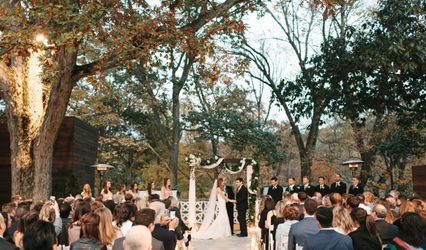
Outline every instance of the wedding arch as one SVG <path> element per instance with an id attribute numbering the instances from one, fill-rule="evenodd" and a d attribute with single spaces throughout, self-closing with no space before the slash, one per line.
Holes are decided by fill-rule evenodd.
<path id="1" fill-rule="evenodd" d="M 214 156 L 208 159 L 203 159 L 192 154 L 185 158 L 185 162 L 190 166 L 190 179 L 189 183 L 188 208 L 188 224 L 192 227 L 196 227 L 196 184 L 195 173 L 197 169 L 214 169 L 220 166 L 223 166 L 225 171 L 231 174 L 237 174 L 246 169 L 246 184 L 249 194 L 249 221 L 253 223 L 255 220 L 255 213 L 256 199 L 258 190 L 259 178 L 259 166 L 257 162 L 251 158 L 231 159 L 226 159 L 218 156 Z M 235 164 L 229 167 L 228 164 Z"/>

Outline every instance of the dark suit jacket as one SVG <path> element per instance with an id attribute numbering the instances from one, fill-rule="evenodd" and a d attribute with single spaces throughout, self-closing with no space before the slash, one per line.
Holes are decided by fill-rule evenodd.
<path id="1" fill-rule="evenodd" d="M 357 196 L 355 195 L 362 194 L 364 193 L 364 189 L 362 185 L 360 184 L 358 184 L 355 188 L 352 184 L 350 187 L 348 193 Z"/>
<path id="2" fill-rule="evenodd" d="M 153 232 L 152 233 L 152 237 L 162 242 L 165 250 L 175 250 L 177 238 L 176 237 L 176 233 L 173 231 L 169 231 L 169 229 L 164 227 L 161 227 L 160 224 L 155 224 L 155 227 Z"/>
<path id="3" fill-rule="evenodd" d="M 381 250 L 382 246 L 379 240 L 371 236 L 368 231 L 366 227 L 359 227 L 358 229 L 350 233 L 349 234 L 349 235 L 352 239 L 353 245 L 355 250 Z"/>
<path id="4" fill-rule="evenodd" d="M 334 230 L 320 230 L 318 233 L 308 238 L 307 239 L 303 248 L 305 250 L 353 250 L 352 239 L 348 236 L 339 233 Z"/>
<path id="5" fill-rule="evenodd" d="M 286 191 L 292 194 L 295 193 L 301 192 L 300 191 L 300 187 L 298 185 L 294 185 L 292 189 L 290 186 L 287 186 Z"/>
<path id="6" fill-rule="evenodd" d="M 330 193 L 336 193 L 343 194 L 347 192 L 347 185 L 343 182 L 341 180 L 339 186 L 336 186 L 336 182 L 331 184 Z"/>
<path id="7" fill-rule="evenodd" d="M 236 204 L 237 210 L 244 210 L 248 209 L 248 191 L 247 189 L 243 184 L 238 192 L 237 190 L 236 199 Z"/>
<path id="8" fill-rule="evenodd" d="M 308 196 L 312 197 L 314 195 L 316 188 L 310 184 L 307 187 L 303 186 L 305 185 L 301 186 L 301 190 L 299 190 L 305 192 Z"/>
<path id="9" fill-rule="evenodd" d="M 323 196 L 324 196 L 328 194 L 330 194 L 330 189 L 328 185 L 324 185 L 322 189 L 321 188 L 319 184 L 316 188 L 316 192 L 322 193 L 320 194 Z"/>
<path id="10" fill-rule="evenodd" d="M 291 225 L 289 233 L 288 244 L 288 250 L 294 250 L 297 243 L 300 246 L 304 246 L 306 239 L 311 237 L 319 232 L 319 228 L 318 228 L 316 219 L 313 217 L 307 217 L 302 220 L 292 225 Z"/>
<path id="11" fill-rule="evenodd" d="M 16 247 L 16 246 L 11 243 L 0 237 L 0 249 L 3 250 L 18 250 L 20 249 Z"/>
<path id="12" fill-rule="evenodd" d="M 379 234 L 382 240 L 383 244 L 393 244 L 393 238 L 398 237 L 399 233 L 399 231 L 398 227 L 392 224 L 387 223 L 385 220 L 381 219 L 375 221 L 375 224 L 377 228 Z"/>
<path id="13" fill-rule="evenodd" d="M 269 187 L 267 195 L 270 195 L 273 199 L 275 202 L 276 203 L 281 200 L 282 200 L 282 198 L 283 188 L 279 185 L 277 185 L 275 189 L 271 186 Z"/>

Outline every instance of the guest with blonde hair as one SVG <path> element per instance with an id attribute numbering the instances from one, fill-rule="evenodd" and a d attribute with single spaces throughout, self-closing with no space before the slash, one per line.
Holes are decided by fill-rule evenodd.
<path id="1" fill-rule="evenodd" d="M 338 232 L 342 234 L 347 235 L 356 229 L 355 223 L 353 221 L 348 210 L 344 208 L 339 206 L 340 207 L 334 207 L 333 210 L 333 220 L 332 225 L 334 229 Z"/>
<path id="2" fill-rule="evenodd" d="M 146 204 L 145 200 L 143 198 L 139 197 L 137 197 L 134 202 L 137 208 L 137 212 L 138 211 L 142 209 L 147 207 Z"/>
<path id="3" fill-rule="evenodd" d="M 113 242 L 118 238 L 122 236 L 120 230 L 112 224 L 113 218 L 111 211 L 108 208 L 102 207 L 95 210 L 95 214 L 96 214 L 100 217 L 99 228 L 99 241 L 103 244 L 107 246 L 107 249 L 112 249 Z"/>
<path id="4" fill-rule="evenodd" d="M 56 235 L 59 235 L 62 229 L 62 221 L 59 214 L 59 209 L 58 204 L 54 201 L 47 201 L 42 207 L 39 214 L 39 219 L 53 224 L 54 226 Z"/>

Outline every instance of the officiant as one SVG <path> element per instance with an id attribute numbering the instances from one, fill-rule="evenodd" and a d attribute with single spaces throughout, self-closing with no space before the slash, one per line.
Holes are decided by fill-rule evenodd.
<path id="1" fill-rule="evenodd" d="M 229 201 L 227 202 L 226 203 L 226 207 L 230 225 L 231 230 L 231 234 L 234 235 L 234 203 L 230 201 Z M 234 191 L 232 186 L 226 185 L 224 190 L 225 194 L 230 200 L 234 200 L 235 198 L 235 196 Z"/>

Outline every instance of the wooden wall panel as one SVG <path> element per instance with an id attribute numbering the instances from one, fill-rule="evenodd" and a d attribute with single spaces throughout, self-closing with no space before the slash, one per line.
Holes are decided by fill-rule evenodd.
<path id="1" fill-rule="evenodd" d="M 99 135 L 97 130 L 86 123 L 74 117 L 66 117 L 63 121 L 54 146 L 52 176 L 52 187 L 55 195 L 59 196 L 65 191 L 66 185 L 69 185 L 71 180 L 81 190 L 83 183 L 89 183 L 93 188 L 94 180 L 94 169 L 89 166 L 96 162 L 97 154 L 98 139 Z M 0 204 L 9 201 L 11 196 L 10 185 L 11 180 L 10 165 L 10 159 L 9 136 L 6 123 L 0 123 Z"/>
<path id="2" fill-rule="evenodd" d="M 413 191 L 419 195 L 424 199 L 426 199 L 426 165 L 417 165 L 419 166 L 414 166 L 412 167 L 413 185 Z"/>

